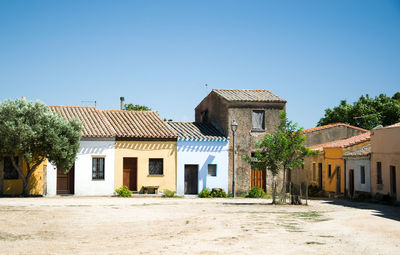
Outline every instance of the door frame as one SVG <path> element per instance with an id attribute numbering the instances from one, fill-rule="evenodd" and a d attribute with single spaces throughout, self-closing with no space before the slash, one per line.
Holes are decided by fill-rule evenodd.
<path id="1" fill-rule="evenodd" d="M 134 191 L 138 191 L 138 158 L 136 157 L 123 157 L 122 176 L 122 184 L 128 187 L 129 190 Z M 125 159 L 134 161 L 134 165 L 133 168 L 129 168 L 129 185 L 126 185 L 124 182 L 124 173 L 126 172 L 125 169 Z M 134 173 L 133 175 L 132 177 L 132 173 Z M 132 184 L 132 180 L 134 180 L 133 182 Z"/>
<path id="2" fill-rule="evenodd" d="M 353 198 L 355 193 L 355 182 L 354 169 L 349 169 L 349 194 L 351 198 Z"/>
<path id="3" fill-rule="evenodd" d="M 199 184 L 199 178 L 198 180 L 199 174 L 199 165 L 197 164 L 184 164 L 184 195 L 194 195 L 198 194 Z M 195 188 L 195 193 L 187 193 L 186 184 L 186 172 L 187 166 L 194 167 L 196 167 L 196 179 L 193 183 L 195 184 L 196 190 Z"/>
<path id="4" fill-rule="evenodd" d="M 396 199 L 397 193 L 397 189 L 396 184 L 397 186 L 396 173 L 396 167 L 392 165 L 390 165 L 390 196 L 394 199 Z"/>
<path id="5" fill-rule="evenodd" d="M 75 173 L 74 175 L 75 169 L 75 164 L 73 164 L 73 165 L 67 174 L 64 174 L 67 176 L 68 180 L 68 182 L 69 190 L 66 192 L 59 190 L 58 183 L 59 171 L 63 171 L 62 170 L 57 168 L 56 179 L 56 194 L 59 195 L 73 195 L 75 192 L 74 181 L 75 183 Z"/>

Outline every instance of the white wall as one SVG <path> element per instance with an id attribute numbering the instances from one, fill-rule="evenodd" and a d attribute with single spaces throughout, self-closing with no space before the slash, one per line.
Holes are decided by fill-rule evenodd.
<path id="1" fill-rule="evenodd" d="M 184 168 L 185 164 L 198 165 L 199 172 L 198 175 L 198 193 L 204 188 L 221 188 L 228 192 L 228 141 L 182 141 L 178 140 L 177 145 L 177 195 L 184 195 Z M 208 164 L 217 164 L 217 176 L 208 176 Z"/>
<path id="2" fill-rule="evenodd" d="M 91 141 L 80 141 L 80 147 L 75 164 L 75 176 L 74 181 L 75 195 L 85 196 L 98 195 L 112 195 L 114 192 L 114 175 L 115 141 L 108 141 L 95 140 Z M 104 180 L 92 180 L 92 156 L 104 156 L 105 160 L 105 173 Z M 57 171 L 55 166 L 48 162 L 47 172 L 47 193 L 49 196 L 56 195 L 57 186 Z"/>
<path id="3" fill-rule="evenodd" d="M 349 185 L 350 181 L 349 176 L 349 171 L 350 169 L 354 169 L 354 173 L 355 191 L 371 192 L 370 191 L 370 160 L 368 159 L 346 159 L 346 179 L 347 181 L 346 188 L 349 189 Z M 361 170 L 360 166 L 365 166 L 365 184 L 361 184 Z"/>

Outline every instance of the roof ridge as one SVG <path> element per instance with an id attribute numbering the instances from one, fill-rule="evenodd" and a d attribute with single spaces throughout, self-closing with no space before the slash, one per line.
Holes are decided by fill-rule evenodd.
<path id="1" fill-rule="evenodd" d="M 339 126 L 344 126 L 356 129 L 367 132 L 368 130 L 359 127 L 344 123 L 340 122 L 336 123 L 333 123 L 321 126 L 319 126 L 303 130 L 302 133 L 307 133 L 322 130 L 328 128 Z"/>
<path id="2" fill-rule="evenodd" d="M 98 106 L 73 106 L 57 105 L 48 105 L 48 107 L 58 107 L 73 108 L 93 108 L 99 110 L 101 110 L 96 107 Z"/>
<path id="3" fill-rule="evenodd" d="M 119 110 L 107 109 L 103 109 L 99 111 L 117 112 L 153 112 L 157 113 L 157 111 L 153 110 Z"/>

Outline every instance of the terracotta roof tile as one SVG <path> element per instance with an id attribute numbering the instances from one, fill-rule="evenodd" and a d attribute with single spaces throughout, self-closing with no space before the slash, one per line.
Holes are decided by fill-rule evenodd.
<path id="1" fill-rule="evenodd" d="M 189 140 L 196 139 L 200 140 L 215 141 L 223 141 L 227 140 L 226 136 L 223 134 L 215 127 L 210 123 L 185 122 L 167 122 L 173 130 L 174 129 L 180 139 Z"/>
<path id="2" fill-rule="evenodd" d="M 228 101 L 235 101 L 256 102 L 287 102 L 283 98 L 279 97 L 268 90 L 261 90 L 241 89 L 214 89 L 211 91 L 222 97 Z"/>
<path id="3" fill-rule="evenodd" d="M 394 124 L 384 127 L 385 128 L 391 128 L 396 127 L 400 127 L 400 122 Z"/>
<path id="4" fill-rule="evenodd" d="M 156 112 L 152 111 L 134 111 L 112 110 L 101 110 L 101 111 L 114 129 L 117 137 L 128 138 L 137 138 L 166 139 L 177 138 L 177 136 L 173 130 L 162 120 Z"/>
<path id="5" fill-rule="evenodd" d="M 333 123 L 335 124 L 330 124 L 322 126 L 312 128 L 308 129 L 302 131 L 303 134 L 306 133 L 317 131 L 318 131 L 330 128 L 339 126 L 343 126 L 367 132 L 368 130 L 354 126 L 343 123 Z"/>
<path id="6" fill-rule="evenodd" d="M 346 148 L 363 142 L 370 141 L 370 135 L 371 133 L 372 132 L 368 131 L 365 133 L 348 138 L 329 142 L 321 144 L 314 145 L 309 147 L 312 151 L 323 151 L 324 148 Z"/>
<path id="7" fill-rule="evenodd" d="M 83 126 L 82 133 L 82 137 L 115 137 L 115 131 L 107 120 L 101 112 L 95 107 L 66 106 L 48 106 L 51 111 L 59 113 L 63 118 L 67 120 L 76 119 L 81 122 Z"/>
<path id="8" fill-rule="evenodd" d="M 354 149 L 348 151 L 343 154 L 344 157 L 351 157 L 366 156 L 370 154 L 371 152 L 371 144 L 367 144 L 367 145 Z"/>

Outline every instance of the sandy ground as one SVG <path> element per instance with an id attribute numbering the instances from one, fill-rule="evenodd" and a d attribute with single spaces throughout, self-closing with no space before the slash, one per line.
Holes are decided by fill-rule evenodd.
<path id="1" fill-rule="evenodd" d="M 320 200 L 311 201 L 308 206 L 270 205 L 268 200 L 240 199 L 158 198 L 141 197 L 137 198 L 94 197 L 57 197 L 53 198 L 0 198 L 0 254 L 306 254 L 400 254 L 400 207 L 329 200 L 324 201 Z"/>

